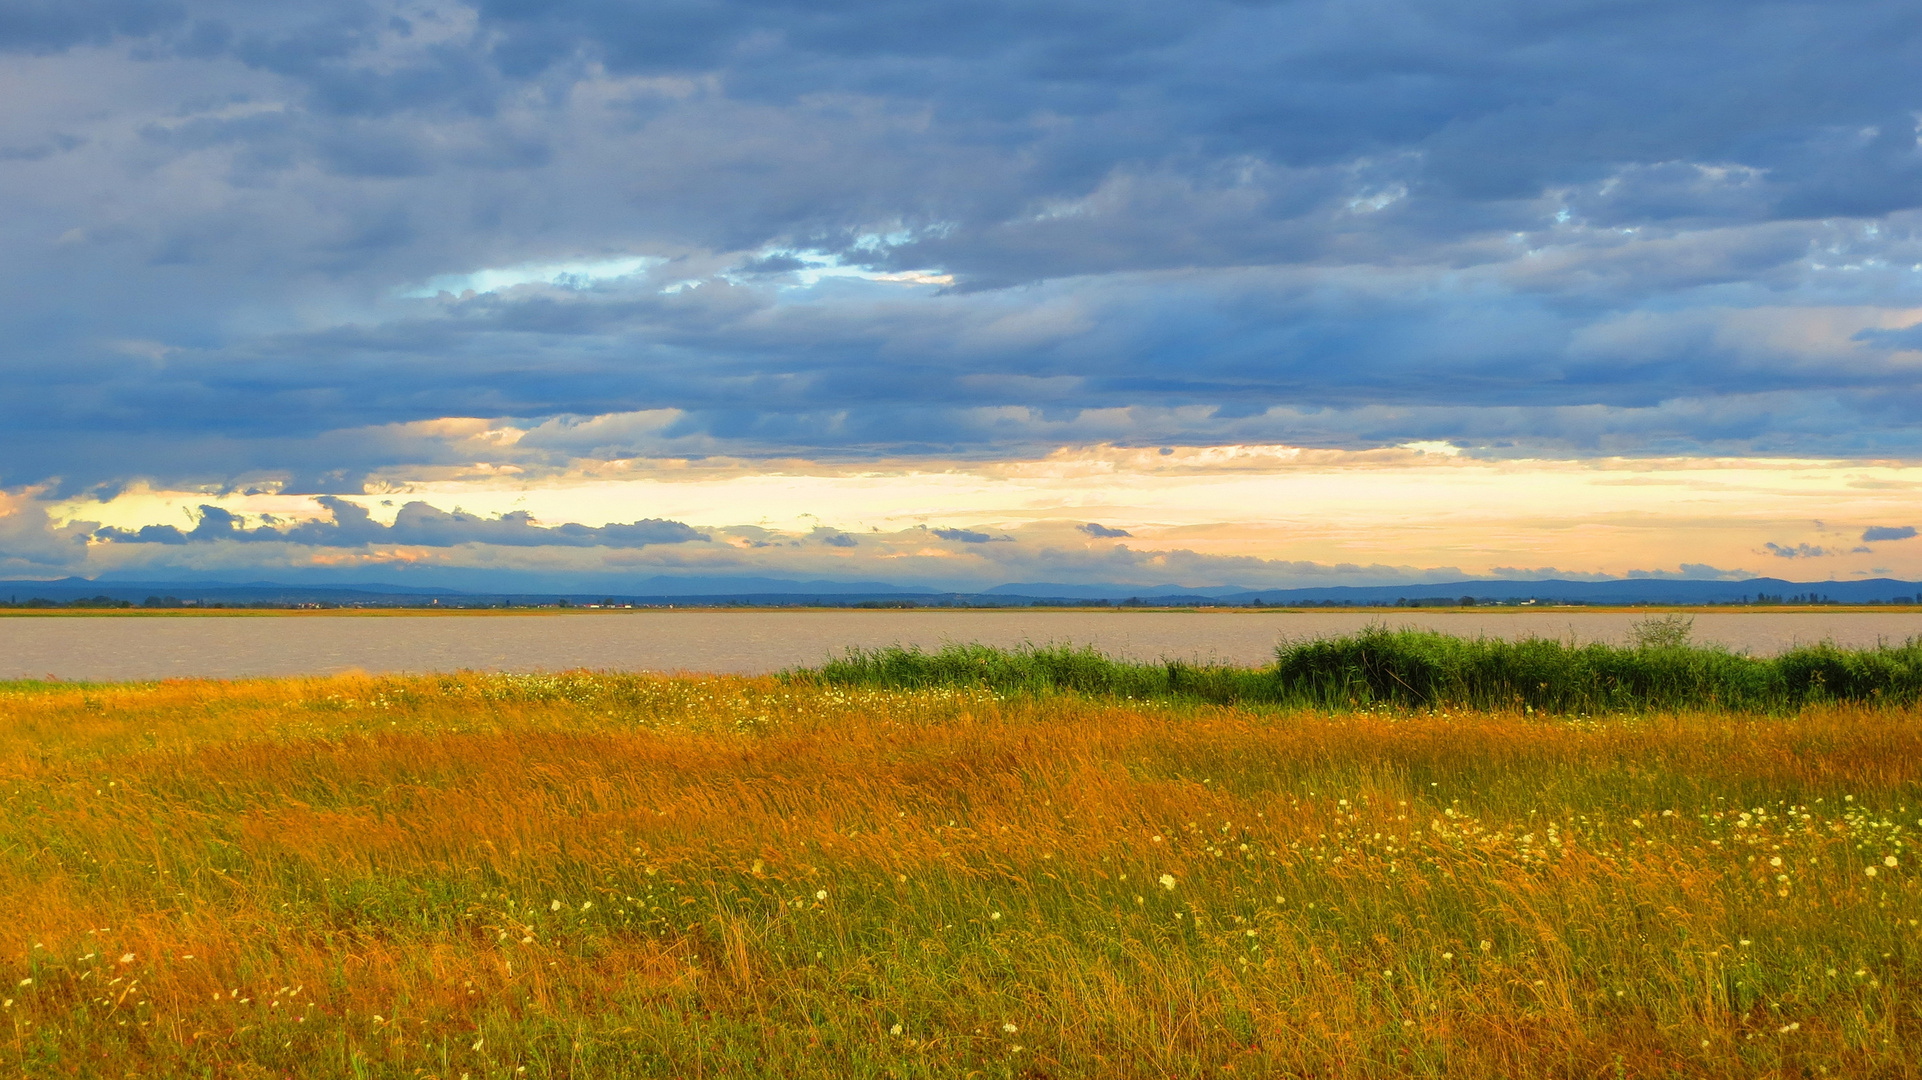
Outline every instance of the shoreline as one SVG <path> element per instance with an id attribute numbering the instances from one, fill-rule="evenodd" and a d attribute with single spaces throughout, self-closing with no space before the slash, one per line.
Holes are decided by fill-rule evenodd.
<path id="1" fill-rule="evenodd" d="M 415 606 L 315 608 L 220 607 L 144 608 L 0 608 L 0 618 L 427 617 L 528 617 L 532 616 L 613 617 L 646 614 L 735 614 L 828 613 L 881 616 L 932 614 L 1017 615 L 1027 613 L 1115 614 L 1249 615 L 1280 616 L 1370 614 L 1385 617 L 1404 615 L 1528 615 L 1544 612 L 1610 614 L 1823 615 L 1846 614 L 1922 614 L 1922 605 L 1623 605 L 1573 604 L 1442 606 L 1253 606 L 1225 605 L 1129 606 L 959 606 L 873 607 L 798 605 L 659 605 L 607 608 L 576 606 L 459 607 Z"/>

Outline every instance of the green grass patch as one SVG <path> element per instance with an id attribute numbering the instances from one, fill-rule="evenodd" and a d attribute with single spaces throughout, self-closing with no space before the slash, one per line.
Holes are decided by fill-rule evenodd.
<path id="1" fill-rule="evenodd" d="M 1172 698 L 1223 704 L 1263 704 L 1343 708 L 1385 705 L 1404 707 L 1512 708 L 1567 714 L 1693 709 L 1786 713 L 1814 703 L 1910 704 L 1922 696 L 1922 639 L 1867 649 L 1843 649 L 1831 643 L 1801 646 L 1774 657 L 1755 657 L 1686 642 L 1686 625 L 1664 620 L 1637 627 L 1638 644 L 1574 643 L 1548 639 L 1468 639 L 1430 631 L 1373 626 L 1351 635 L 1281 643 L 1273 666 L 1252 668 L 1174 661 L 1147 663 L 1118 660 L 1086 647 L 1043 645 L 1004 649 L 981 645 L 950 645 L 934 651 L 902 646 L 847 652 L 818 668 L 789 673 L 790 678 L 817 679 L 828 684 L 909 689 L 943 686 L 980 686 L 1008 693 L 1067 692 L 1135 699 Z"/>

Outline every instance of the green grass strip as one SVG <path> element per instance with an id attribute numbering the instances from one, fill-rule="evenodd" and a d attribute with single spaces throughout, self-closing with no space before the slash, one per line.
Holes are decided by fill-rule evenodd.
<path id="1" fill-rule="evenodd" d="M 1391 705 L 1405 707 L 1523 708 L 1569 715 L 1688 709 L 1789 713 L 1809 704 L 1833 702 L 1904 705 L 1922 698 L 1922 639 L 1867 649 L 1844 649 L 1829 643 L 1801 646 L 1774 657 L 1760 658 L 1688 643 L 1676 634 L 1643 634 L 1656 642 L 1635 645 L 1575 644 L 1550 639 L 1467 639 L 1437 632 L 1376 626 L 1348 635 L 1281 644 L 1272 667 L 1251 668 L 1173 661 L 1146 663 L 1117 660 L 1089 648 L 1035 644 L 1012 649 L 955 644 L 933 651 L 901 646 L 850 650 L 818 668 L 788 674 L 833 684 L 896 688 L 979 686 L 1007 692 L 1069 692 L 1126 698 L 1180 699 L 1223 704 L 1273 704 L 1340 708 Z"/>

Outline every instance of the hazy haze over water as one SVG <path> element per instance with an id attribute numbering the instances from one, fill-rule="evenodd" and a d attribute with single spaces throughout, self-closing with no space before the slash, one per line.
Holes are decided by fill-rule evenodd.
<path id="1" fill-rule="evenodd" d="M 1550 637 L 1621 642 L 1642 612 L 1558 610 L 1476 613 L 1360 612 L 652 611 L 506 615 L 360 615 L 124 617 L 31 616 L 0 618 L 0 677 L 101 680 L 325 674 L 345 671 L 422 672 L 466 669 L 521 671 L 588 669 L 759 673 L 818 663 L 842 648 L 909 644 L 932 648 L 951 641 L 1003 645 L 1067 641 L 1131 659 L 1201 658 L 1255 666 L 1269 661 L 1278 640 L 1350 632 L 1374 622 L 1430 628 L 1465 636 Z M 1760 655 L 1827 638 L 1851 648 L 1922 635 L 1922 612 L 1701 613 L 1694 615 L 1694 639 Z"/>

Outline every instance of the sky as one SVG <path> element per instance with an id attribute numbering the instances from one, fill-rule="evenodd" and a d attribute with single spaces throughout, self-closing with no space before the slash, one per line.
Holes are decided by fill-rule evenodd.
<path id="1" fill-rule="evenodd" d="M 699 575 L 983 588 L 1008 582 L 1285 586 L 1527 577 L 1922 578 L 1922 49 L 1922 8 L 1912 3 L 1409 2 L 636 0 L 0 0 L 0 576 L 579 583 Z"/>

